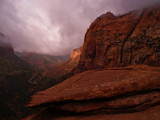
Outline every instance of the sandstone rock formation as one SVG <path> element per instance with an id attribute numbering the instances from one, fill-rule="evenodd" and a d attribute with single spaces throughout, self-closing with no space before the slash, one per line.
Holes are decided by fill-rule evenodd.
<path id="1" fill-rule="evenodd" d="M 66 80 L 62 83 L 55 86 L 44 91 L 36 93 L 32 98 L 32 99 L 29 105 L 30 107 L 39 105 L 47 103 L 61 102 L 66 101 L 76 101 L 80 100 L 85 101 L 83 100 L 100 99 L 100 98 L 107 99 L 113 97 L 124 95 L 126 95 L 130 93 L 134 93 L 142 91 L 147 91 L 160 89 L 160 68 L 154 68 L 146 66 L 133 66 L 135 67 L 130 67 L 113 69 L 102 71 L 90 71 L 79 74 Z"/>
<path id="2" fill-rule="evenodd" d="M 158 107 L 151 108 L 144 111 L 137 112 L 133 113 L 114 114 L 108 114 L 110 115 L 105 114 L 97 115 L 88 115 L 90 116 L 85 115 L 85 116 L 80 115 L 76 116 L 74 115 L 70 117 L 70 116 L 65 115 L 65 112 L 54 111 L 50 109 L 49 109 L 42 113 L 39 113 L 39 115 L 33 115 L 29 116 L 25 119 L 22 120 L 159 120 L 160 118 L 160 106 L 156 106 Z M 58 117 L 59 114 L 59 116 L 61 115 L 61 117 Z M 62 116 L 63 114 L 64 116 L 63 118 Z M 52 113 L 54 112 L 55 114 Z M 56 114 L 57 116 L 54 115 Z"/>
<path id="3" fill-rule="evenodd" d="M 81 116 L 84 116 L 100 114 L 109 114 L 127 112 L 135 112 L 144 110 L 160 103 L 160 69 L 158 66 L 157 68 L 141 65 L 143 66 L 133 66 L 122 68 L 118 68 L 110 69 L 102 71 L 90 71 L 79 74 L 66 80 L 62 83 L 55 86 L 44 91 L 36 93 L 32 98 L 32 99 L 28 105 L 29 107 L 40 106 L 48 106 L 51 110 L 60 112 L 65 111 L 70 112 L 75 115 L 81 114 Z M 31 120 L 35 120 L 34 116 Z"/>
<path id="4" fill-rule="evenodd" d="M 110 12 L 103 15 L 96 19 L 91 25 L 86 34 L 83 49 L 82 47 L 82 52 L 78 66 L 70 74 L 80 73 L 66 80 L 61 83 L 46 90 L 36 93 L 31 99 L 27 107 L 42 107 L 46 108 L 45 110 L 33 115 L 29 116 L 25 120 L 74 120 L 78 119 L 85 120 L 90 120 L 94 119 L 99 120 L 133 120 L 137 119 L 142 120 L 159 120 L 160 118 L 160 79 L 160 13 L 160 7 L 155 7 L 137 10 L 121 16 L 115 16 Z"/>
<path id="5" fill-rule="evenodd" d="M 155 7 L 147 9 L 136 10 L 120 16 L 115 16 L 111 13 L 107 13 L 99 17 L 92 23 L 90 27 L 87 31 L 83 48 L 82 53 L 79 64 L 76 70 L 78 71 L 82 71 L 96 69 L 102 69 L 106 67 L 114 67 L 131 65 L 140 64 L 144 64 L 154 66 L 160 66 L 160 5 L 159 7 Z"/>
<path id="6" fill-rule="evenodd" d="M 78 48 L 77 48 L 73 50 L 70 56 L 70 61 L 73 62 L 77 62 L 78 64 L 80 57 L 80 56 L 82 52 L 82 47 Z"/>
<path id="7" fill-rule="evenodd" d="M 57 66 L 54 66 L 49 69 L 48 70 L 47 74 L 49 74 L 47 75 L 53 78 L 58 78 L 62 76 L 62 78 L 59 78 L 63 80 L 67 73 L 68 74 L 70 72 L 78 65 L 80 57 L 82 51 L 82 47 L 78 48 L 77 48 L 73 50 L 70 56 L 70 59 L 68 61 L 61 64 L 57 64 Z"/>

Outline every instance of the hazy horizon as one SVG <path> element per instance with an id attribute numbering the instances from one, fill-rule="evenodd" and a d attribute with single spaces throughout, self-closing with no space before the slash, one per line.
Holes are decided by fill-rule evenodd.
<path id="1" fill-rule="evenodd" d="M 159 2 L 159 0 L 100 0 L 46 0 L 48 1 L 42 0 L 1 0 L 0 9 L 0 15 L 1 13 L 0 22 L 0 31 L 9 37 L 11 43 L 15 51 L 22 52 L 32 52 L 46 54 L 59 55 L 63 55 L 68 54 L 75 48 L 82 46 L 84 41 L 84 37 L 87 30 L 92 22 L 99 16 L 107 12 L 111 12 L 117 15 L 123 14 L 137 8 Z"/>

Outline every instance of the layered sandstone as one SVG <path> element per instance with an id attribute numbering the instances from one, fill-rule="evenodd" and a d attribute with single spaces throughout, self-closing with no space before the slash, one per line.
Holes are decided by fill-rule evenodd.
<path id="1" fill-rule="evenodd" d="M 87 31 L 83 48 L 82 53 L 79 64 L 76 70 L 78 71 L 82 71 L 96 69 L 101 69 L 111 67 L 125 66 L 129 65 L 144 64 L 154 66 L 160 66 L 160 7 L 152 7 L 154 8 L 146 9 L 136 10 L 121 16 L 115 16 L 111 13 L 107 13 L 99 17 L 92 23 L 90 27 Z"/>
<path id="2" fill-rule="evenodd" d="M 114 114 L 108 114 L 110 115 L 105 114 L 95 115 L 83 115 L 85 116 L 80 115 L 74 116 L 76 115 L 70 116 L 68 116 L 64 113 L 66 112 L 53 111 L 50 109 L 47 110 L 41 113 L 40 112 L 38 116 L 34 115 L 32 115 L 22 120 L 159 120 L 160 118 L 160 106 L 156 106 L 158 107 L 151 108 L 144 111 L 137 112 L 133 113 Z M 52 113 L 54 112 L 55 114 Z M 61 114 L 61 118 L 60 116 Z M 62 117 L 63 116 L 65 117 Z"/>
<path id="3" fill-rule="evenodd" d="M 71 116 L 76 115 L 77 117 L 80 113 L 82 116 L 86 116 L 100 114 L 112 114 L 126 112 L 135 112 L 144 110 L 156 105 L 159 105 L 160 101 L 160 68 L 158 67 L 156 68 L 142 65 L 144 66 L 133 66 L 122 68 L 118 68 L 110 69 L 102 71 L 90 71 L 82 73 L 70 78 L 59 84 L 53 87 L 41 92 L 36 93 L 32 98 L 32 99 L 28 105 L 28 107 L 34 107 L 36 106 L 47 107 L 51 110 L 54 117 L 54 111 L 59 111 L 59 113 L 65 111 L 69 113 L 67 115 Z M 31 120 L 35 120 L 34 116 Z M 69 115 L 71 111 L 72 115 Z M 58 117 L 64 117 L 63 115 Z M 37 115 L 40 116 L 44 114 Z"/>
<path id="4" fill-rule="evenodd" d="M 28 117 L 26 120 L 49 120 L 66 119 L 70 120 L 75 119 L 92 120 L 90 119 L 109 120 L 115 120 L 119 119 L 128 120 L 133 120 L 137 119 L 144 120 L 159 120 L 160 118 L 159 112 L 160 98 L 160 66 L 160 43 L 160 7 L 153 7 L 153 8 L 137 10 L 121 16 L 116 16 L 109 12 L 101 16 L 95 20 L 87 31 L 82 52 L 78 66 L 74 69 L 70 75 L 72 74 L 80 73 L 64 81 L 63 82 L 44 91 L 39 92 L 32 96 L 31 100 L 27 106 L 30 107 L 43 107 L 47 109 L 37 114 Z"/>

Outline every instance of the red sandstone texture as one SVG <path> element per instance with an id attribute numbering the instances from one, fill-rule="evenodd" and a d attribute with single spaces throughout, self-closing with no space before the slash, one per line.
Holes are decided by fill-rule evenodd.
<path id="1" fill-rule="evenodd" d="M 123 70 L 119 69 L 114 70 L 96 71 L 90 71 L 79 74 L 66 80 L 60 84 L 57 85 L 44 91 L 36 93 L 32 98 L 28 106 L 32 107 L 33 106 L 41 105 L 41 104 L 58 102 L 78 100 L 87 100 L 103 98 L 109 98 L 137 92 L 155 90 L 160 88 L 160 68 L 154 68 L 146 66 L 136 66 L 129 68 L 129 67 Z M 132 70 L 127 70 L 130 69 Z"/>
<path id="2" fill-rule="evenodd" d="M 158 107 L 155 107 L 148 109 L 147 110 L 133 113 L 114 114 L 108 114 L 110 115 L 105 114 L 97 115 L 79 116 L 81 115 L 73 116 L 68 116 L 62 117 L 62 115 L 58 117 L 55 115 L 56 114 L 57 114 L 58 113 L 54 112 L 55 114 L 53 114 L 53 112 L 50 110 L 48 110 L 42 113 L 38 113 L 40 114 L 38 116 L 34 115 L 32 115 L 22 120 L 159 120 L 160 118 L 160 106 L 156 106 Z"/>
<path id="3" fill-rule="evenodd" d="M 115 16 L 111 13 L 107 13 L 99 17 L 92 23 L 90 27 L 87 31 L 83 48 L 82 53 L 79 64 L 76 70 L 74 71 L 82 71 L 96 69 L 102 69 L 106 67 L 114 67 L 132 65 L 140 64 L 144 64 L 154 66 L 160 66 L 160 7 L 153 7 L 155 8 L 136 10 L 131 12 L 124 15 L 119 16 Z"/>
<path id="4" fill-rule="evenodd" d="M 137 10 L 121 16 L 115 16 L 111 13 L 106 13 L 95 20 L 87 31 L 82 52 L 78 66 L 73 70 L 73 74 L 83 72 L 72 77 L 55 86 L 52 87 L 44 91 L 39 92 L 32 96 L 31 100 L 27 106 L 30 107 L 42 107 L 47 108 L 43 111 L 29 117 L 24 120 L 78 120 L 76 119 L 85 120 L 90 120 L 94 119 L 99 120 L 133 120 L 137 119 L 142 120 L 160 120 L 160 114 L 159 106 L 160 102 L 160 66 L 160 55 L 160 7 L 153 7 L 153 8 Z"/>
<path id="5" fill-rule="evenodd" d="M 48 109 L 40 114 L 34 115 L 36 116 L 29 120 L 36 120 L 38 116 L 43 116 L 44 113 L 49 114 L 53 113 L 52 120 L 58 113 L 64 113 L 58 117 L 65 117 L 65 113 L 71 117 L 76 116 L 81 113 L 81 118 L 89 117 L 90 115 L 96 117 L 96 115 L 103 114 L 128 113 L 126 112 L 137 112 L 145 110 L 153 106 L 159 105 L 160 101 L 160 67 L 156 67 L 158 68 L 141 65 L 142 66 L 132 66 L 121 68 L 117 68 L 100 71 L 90 71 L 79 74 L 74 76 L 55 86 L 44 91 L 39 92 L 34 95 L 27 107 L 48 107 Z M 151 114 L 150 117 L 154 117 Z M 114 115 L 111 116 L 114 117 Z"/>

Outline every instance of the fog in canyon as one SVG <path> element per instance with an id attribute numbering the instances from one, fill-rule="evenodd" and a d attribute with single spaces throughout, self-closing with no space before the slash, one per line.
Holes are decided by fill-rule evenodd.
<path id="1" fill-rule="evenodd" d="M 82 46 L 84 39 L 85 33 L 91 22 L 98 16 L 109 11 L 116 15 L 120 15 L 132 10 L 140 7 L 158 3 L 160 0 L 0 0 L 0 15 L 1 13 L 0 22 L 0 32 L 4 33 L 10 40 L 10 42 L 16 51 L 23 52 L 33 52 L 46 54 L 59 55 L 64 55 L 70 53 L 72 49 Z"/>

